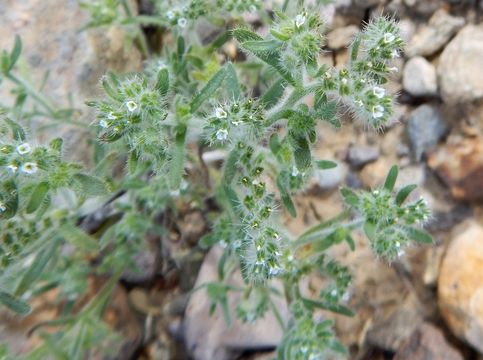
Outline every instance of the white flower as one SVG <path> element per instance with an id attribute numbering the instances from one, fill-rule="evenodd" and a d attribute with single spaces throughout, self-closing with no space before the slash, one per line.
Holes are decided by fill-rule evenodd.
<path id="1" fill-rule="evenodd" d="M 33 162 L 27 162 L 21 166 L 21 171 L 28 174 L 33 174 L 37 172 L 38 168 L 37 164 Z"/>
<path id="2" fill-rule="evenodd" d="M 299 28 L 304 24 L 306 20 L 306 16 L 302 14 L 300 14 L 296 16 L 295 20 L 295 24 L 297 28 Z"/>
<path id="3" fill-rule="evenodd" d="M 391 33 L 385 33 L 384 36 L 384 43 L 390 43 L 394 41 L 395 39 L 395 35 Z"/>
<path id="4" fill-rule="evenodd" d="M 129 101 L 125 103 L 127 104 L 126 105 L 128 109 L 130 112 L 134 112 L 138 107 L 137 103 L 133 101 Z"/>
<path id="5" fill-rule="evenodd" d="M 7 166 L 7 169 L 13 173 L 15 173 L 17 171 L 18 167 L 14 164 L 11 164 Z"/>
<path id="6" fill-rule="evenodd" d="M 292 174 L 291 172 L 292 177 L 297 177 L 300 173 L 297 167 L 294 166 L 292 170 Z"/>
<path id="7" fill-rule="evenodd" d="M 108 119 L 112 120 L 116 120 L 117 118 L 116 114 L 115 116 L 113 112 L 110 112 L 107 117 Z"/>
<path id="8" fill-rule="evenodd" d="M 215 110 L 215 114 L 216 118 L 221 119 L 223 119 L 227 117 L 227 113 L 226 112 L 223 108 L 219 107 L 218 106 Z"/>
<path id="9" fill-rule="evenodd" d="M 373 94 L 378 98 L 383 98 L 385 94 L 385 89 L 381 87 L 377 87 L 377 86 L 373 88 Z"/>
<path id="10" fill-rule="evenodd" d="M 26 154 L 31 152 L 31 148 L 30 144 L 26 143 L 24 143 L 16 147 L 18 153 L 21 155 Z"/>
<path id="11" fill-rule="evenodd" d="M 222 142 L 226 141 L 228 137 L 228 131 L 225 129 L 221 129 L 216 132 L 216 136 L 217 140 L 221 141 Z"/>
<path id="12" fill-rule="evenodd" d="M 0 213 L 5 211 L 7 210 L 6 206 L 2 203 L 0 203 Z"/>
<path id="13" fill-rule="evenodd" d="M 348 79 L 346 78 L 342 78 L 341 81 L 342 84 L 345 85 L 348 83 Z"/>
<path id="14" fill-rule="evenodd" d="M 372 68 L 373 66 L 372 62 L 370 60 L 367 64 L 367 65 L 368 68 Z"/>
<path id="15" fill-rule="evenodd" d="M 380 105 L 377 105 L 372 108 L 372 116 L 377 119 L 378 118 L 382 117 L 384 114 L 384 107 Z"/>
<path id="16" fill-rule="evenodd" d="M 185 18 L 179 18 L 177 22 L 177 25 L 182 28 L 184 28 L 187 24 L 187 19 Z"/>
<path id="17" fill-rule="evenodd" d="M 363 107 L 364 105 L 363 101 L 361 99 L 357 99 L 355 102 L 359 107 Z"/>
<path id="18" fill-rule="evenodd" d="M 337 289 L 333 289 L 330 293 L 330 294 L 332 297 L 336 297 L 338 293 Z"/>
<path id="19" fill-rule="evenodd" d="M 395 246 L 396 248 L 400 248 L 401 246 L 400 242 L 398 241 L 396 241 Z"/>
<path id="20" fill-rule="evenodd" d="M 392 73 L 397 73 L 399 71 L 397 67 L 393 66 L 395 67 L 389 67 L 387 70 Z"/>
<path id="21" fill-rule="evenodd" d="M 166 17 L 170 20 L 174 19 L 175 15 L 173 11 L 169 11 L 166 13 Z"/>
<path id="22" fill-rule="evenodd" d="M 105 120 L 104 119 L 99 122 L 99 126 L 103 128 L 108 128 L 110 124 Z"/>
<path id="23" fill-rule="evenodd" d="M 324 74 L 327 79 L 330 79 L 332 76 L 330 72 L 328 71 L 326 71 L 325 74 Z"/>
<path id="24" fill-rule="evenodd" d="M 391 54 L 391 58 L 398 58 L 400 56 L 398 50 L 394 49 L 395 50 L 392 50 Z"/>

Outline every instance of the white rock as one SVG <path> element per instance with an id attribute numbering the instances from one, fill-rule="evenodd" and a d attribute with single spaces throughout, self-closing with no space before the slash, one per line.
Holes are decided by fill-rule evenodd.
<path id="1" fill-rule="evenodd" d="M 409 93 L 414 96 L 435 95 L 437 94 L 437 79 L 435 67 L 424 58 L 419 56 L 412 58 L 405 64 L 403 78 L 403 88 Z"/>

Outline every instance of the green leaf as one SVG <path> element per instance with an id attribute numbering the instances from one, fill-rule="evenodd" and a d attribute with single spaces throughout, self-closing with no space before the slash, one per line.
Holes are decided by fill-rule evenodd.
<path id="1" fill-rule="evenodd" d="M 409 185 L 408 185 L 399 190 L 396 196 L 396 204 L 399 206 L 401 206 L 413 190 L 414 191 L 417 187 L 417 185 L 413 184 Z"/>
<path id="2" fill-rule="evenodd" d="M 60 234 L 65 240 L 73 245 L 78 248 L 87 251 L 94 251 L 98 249 L 98 244 L 96 240 L 73 224 L 68 222 L 61 225 L 58 229 Z"/>
<path id="3" fill-rule="evenodd" d="M 31 195 L 26 209 L 26 214 L 30 214 L 36 211 L 42 203 L 44 200 L 49 191 L 50 187 L 48 182 L 40 182 L 34 189 Z"/>
<path id="4" fill-rule="evenodd" d="M 26 139 L 26 135 L 24 130 L 21 125 L 20 125 L 16 122 L 8 118 L 5 118 L 4 120 L 10 128 L 12 131 L 13 136 L 14 140 L 19 141 L 25 141 Z"/>
<path id="5" fill-rule="evenodd" d="M 240 85 L 236 71 L 232 63 L 230 62 L 225 65 L 227 71 L 226 76 L 226 89 L 228 90 L 228 94 L 230 99 L 238 100 L 240 98 L 241 94 Z"/>
<path id="6" fill-rule="evenodd" d="M 281 148 L 282 147 L 278 137 L 278 135 L 277 133 L 273 133 L 270 138 L 269 141 L 269 146 L 273 154 L 276 155 L 278 154 Z"/>
<path id="7" fill-rule="evenodd" d="M 237 165 L 240 157 L 240 151 L 238 148 L 234 148 L 229 154 L 226 160 L 224 165 L 223 178 L 223 182 L 227 185 L 231 184 L 235 176 L 238 169 Z"/>
<path id="8" fill-rule="evenodd" d="M 376 225 L 373 223 L 369 221 L 366 221 L 363 226 L 364 232 L 369 240 L 372 241 L 374 241 L 376 236 Z"/>
<path id="9" fill-rule="evenodd" d="M 226 75 L 226 68 L 222 68 L 217 72 L 213 76 L 198 94 L 194 98 L 191 103 L 191 113 L 195 113 L 203 103 L 205 101 L 214 95 L 214 94 L 218 89 L 221 85 Z"/>
<path id="10" fill-rule="evenodd" d="M 0 194 L 2 197 L 2 202 L 6 209 L 0 213 L 0 219 L 9 219 L 16 215 L 18 208 L 19 199 L 18 198 L 18 193 L 16 183 L 12 180 L 7 180 L 2 185 L 2 191 Z"/>
<path id="11" fill-rule="evenodd" d="M 281 48 L 282 44 L 280 41 L 274 40 L 250 40 L 243 42 L 243 47 L 247 50 L 255 54 L 257 53 L 264 52 L 276 52 Z"/>
<path id="12" fill-rule="evenodd" d="M 355 207 L 359 204 L 359 198 L 357 194 L 355 192 L 348 188 L 345 187 L 340 189 L 340 192 L 342 196 L 345 203 L 350 206 Z"/>
<path id="13" fill-rule="evenodd" d="M 185 154 L 186 150 L 185 147 L 187 128 L 185 124 L 181 124 L 176 127 L 175 141 L 172 148 L 168 178 L 169 183 L 172 190 L 177 190 L 179 189 L 184 171 Z"/>
<path id="14" fill-rule="evenodd" d="M 223 184 L 222 188 L 223 194 L 226 198 L 228 200 L 228 204 L 230 207 L 230 209 L 234 215 L 240 218 L 244 216 L 243 212 L 240 206 L 241 203 L 235 190 L 231 187 Z"/>
<path id="15" fill-rule="evenodd" d="M 347 243 L 348 244 L 351 251 L 354 251 L 355 249 L 355 242 L 351 235 L 349 234 L 347 234 L 346 239 L 345 239 Z"/>
<path id="16" fill-rule="evenodd" d="M 346 219 L 347 219 L 350 214 L 350 210 L 345 210 L 347 211 L 344 211 L 338 215 L 326 221 L 324 221 L 312 227 L 308 230 L 303 233 L 299 238 L 299 240 L 307 237 L 308 236 L 329 228 L 333 228 L 334 226 L 335 225 Z"/>
<path id="17" fill-rule="evenodd" d="M 350 47 L 350 51 L 351 57 L 350 59 L 351 63 L 355 62 L 357 59 L 360 46 L 362 38 L 363 37 L 359 35 L 355 37 Z"/>
<path id="18" fill-rule="evenodd" d="M 49 143 L 49 147 L 53 150 L 59 153 L 61 153 L 63 144 L 63 142 L 62 138 L 55 138 Z"/>
<path id="19" fill-rule="evenodd" d="M 15 37 L 15 41 L 14 46 L 11 53 L 10 54 L 9 65 L 6 72 L 10 72 L 17 62 L 22 50 L 22 43 L 21 39 L 17 34 Z"/>
<path id="20" fill-rule="evenodd" d="M 393 190 L 397 179 L 398 173 L 398 166 L 394 165 L 390 170 L 387 176 L 384 184 L 384 188 L 388 190 L 388 191 L 392 191 Z"/>
<path id="21" fill-rule="evenodd" d="M 198 245 L 199 245 L 201 249 L 208 249 L 215 244 L 221 240 L 218 238 L 216 233 L 212 232 L 210 232 L 201 237 L 199 241 L 198 240 Z"/>
<path id="22" fill-rule="evenodd" d="M 324 170 L 329 169 L 331 169 L 336 167 L 339 165 L 335 162 L 326 160 L 316 160 L 315 163 L 318 169 Z"/>
<path id="23" fill-rule="evenodd" d="M 317 301 L 305 298 L 302 298 L 302 300 L 305 306 L 306 306 L 310 309 L 318 308 L 330 311 L 336 313 L 351 317 L 353 317 L 354 313 L 347 307 L 343 305 L 339 304 L 335 304 Z"/>
<path id="24" fill-rule="evenodd" d="M 260 99 L 260 103 L 266 108 L 264 109 L 268 109 L 272 107 L 277 104 L 277 103 L 283 95 L 285 88 L 285 87 L 287 83 L 285 79 L 280 79 L 274 83 L 264 94 Z"/>
<path id="25" fill-rule="evenodd" d="M 20 300 L 8 293 L 3 291 L 0 291 L 0 303 L 1 303 L 8 308 L 18 314 L 23 316 L 28 315 L 31 311 L 31 307 L 26 303 Z"/>
<path id="26" fill-rule="evenodd" d="M 100 179 L 96 177 L 80 173 L 78 173 L 73 175 L 73 180 L 78 184 L 83 195 L 87 196 L 91 196 L 106 195 L 107 191 L 105 183 Z"/>
<path id="27" fill-rule="evenodd" d="M 282 64 L 280 52 L 273 50 L 259 50 L 264 47 L 276 46 L 273 44 L 268 44 L 258 35 L 250 30 L 244 29 L 238 29 L 233 30 L 233 34 L 236 39 L 240 42 L 241 47 L 245 49 L 253 54 L 263 61 L 277 70 L 286 81 L 295 86 L 298 85 L 294 79 L 287 70 Z M 262 44 L 259 46 L 255 45 L 259 42 Z M 244 46 L 248 43 L 248 48 Z"/>
<path id="28" fill-rule="evenodd" d="M 15 291 L 15 296 L 20 296 L 24 294 L 26 290 L 33 288 L 33 286 L 36 281 L 41 275 L 44 269 L 50 260 L 55 254 L 56 249 L 60 243 L 60 239 L 52 233 L 52 237 L 46 236 L 44 240 L 50 242 L 44 249 L 38 252 L 34 260 L 21 279 Z"/>
<path id="29" fill-rule="evenodd" d="M 408 226 L 405 226 L 404 229 L 408 237 L 413 240 L 420 243 L 428 244 L 432 244 L 433 242 L 432 238 L 430 234 L 423 230 Z"/>
<path id="30" fill-rule="evenodd" d="M 120 95 L 116 88 L 112 86 L 110 80 L 113 81 L 111 79 L 115 78 L 117 79 L 114 74 L 110 73 L 103 77 L 101 81 L 101 84 L 105 92 L 111 99 L 116 101 L 121 102 L 124 100 L 122 95 Z"/>
<path id="31" fill-rule="evenodd" d="M 283 179 L 279 173 L 276 180 L 277 186 L 279 190 L 282 202 L 288 211 L 291 216 L 295 218 L 297 215 L 296 209 L 289 193 L 285 184 L 284 183 Z"/>
<path id="32" fill-rule="evenodd" d="M 303 171 L 311 167 L 312 159 L 309 143 L 305 137 L 297 136 L 299 137 L 292 137 L 294 149 L 294 157 L 296 165 L 299 170 Z"/>
<path id="33" fill-rule="evenodd" d="M 157 76 L 157 80 L 155 85 L 155 89 L 163 96 L 164 96 L 168 93 L 169 87 L 169 73 L 167 69 L 163 68 L 158 72 Z"/>

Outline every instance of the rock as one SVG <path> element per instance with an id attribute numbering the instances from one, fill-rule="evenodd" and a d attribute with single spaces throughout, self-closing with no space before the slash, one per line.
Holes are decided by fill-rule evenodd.
<path id="1" fill-rule="evenodd" d="M 430 19 L 428 25 L 417 31 L 408 44 L 405 50 L 406 55 L 409 57 L 413 57 L 418 55 L 427 56 L 434 54 L 444 46 L 456 32 L 464 26 L 465 22 L 464 18 L 451 16 L 445 10 L 441 9 L 436 11 Z"/>
<path id="2" fill-rule="evenodd" d="M 448 248 L 442 263 L 438 281 L 438 301 L 441 314 L 454 334 L 467 342 L 479 351 L 483 353 L 483 245 L 483 226 L 474 222 L 466 222 L 459 228 L 455 229 L 454 236 Z"/>
<path id="3" fill-rule="evenodd" d="M 414 331 L 410 338 L 401 345 L 397 351 L 393 360 L 463 360 L 462 355 L 453 347 L 447 342 L 441 330 L 429 323 L 424 323 L 415 331 Z"/>
<path id="4" fill-rule="evenodd" d="M 258 350 L 276 347 L 281 340 L 282 332 L 272 312 L 267 312 L 264 318 L 257 320 L 254 324 L 240 323 L 237 319 L 233 319 L 233 324 L 228 326 L 220 309 L 218 309 L 210 316 L 210 301 L 204 288 L 192 294 L 186 310 L 184 323 L 186 347 L 196 360 L 218 360 L 231 359 L 233 351 Z M 196 288 L 203 284 L 219 280 L 217 266 L 223 250 L 218 247 L 213 247 L 207 255 L 200 270 L 195 286 Z M 228 299 L 231 314 L 235 315 L 235 308 L 242 296 L 241 292 L 229 292 Z M 273 300 L 284 318 L 288 319 L 288 310 L 283 299 L 273 296 Z M 245 286 L 238 270 L 228 280 L 229 284 L 238 287 Z"/>
<path id="5" fill-rule="evenodd" d="M 483 200 L 483 136 L 478 137 L 458 139 L 460 138 L 450 138 L 446 144 L 441 146 L 435 151 L 429 154 L 427 163 L 430 168 L 434 170 L 450 189 L 453 197 L 457 200 L 470 202 Z"/>
<path id="6" fill-rule="evenodd" d="M 353 0 L 353 4 L 358 6 L 361 7 L 366 8 L 378 5 L 384 2 L 384 0 Z"/>
<path id="7" fill-rule="evenodd" d="M 410 114 L 407 126 L 407 131 L 413 153 L 416 160 L 420 161 L 423 154 L 438 144 L 438 143 L 446 133 L 447 126 L 438 107 L 427 105 L 421 105 Z"/>
<path id="8" fill-rule="evenodd" d="M 441 95 L 444 101 L 451 104 L 468 102 L 483 98 L 483 68 L 480 61 L 483 57 L 483 26 L 467 25 L 457 35 L 445 48 L 439 60 L 437 71 L 440 87 Z"/>
<path id="9" fill-rule="evenodd" d="M 374 161 L 378 159 L 380 155 L 379 147 L 371 146 L 350 146 L 348 153 L 347 158 L 350 164 L 355 167 L 361 167 L 366 164 Z"/>
<path id="10" fill-rule="evenodd" d="M 327 43 L 328 47 L 334 50 L 338 50 L 339 49 L 344 48 L 350 45 L 352 41 L 354 36 L 359 32 L 359 28 L 353 24 L 348 26 L 334 29 L 329 33 L 327 35 Z"/>
<path id="11" fill-rule="evenodd" d="M 324 190 L 330 190 L 335 188 L 341 184 L 344 180 L 346 176 L 348 170 L 346 165 L 339 162 L 337 167 L 331 169 L 317 170 L 314 173 L 315 184 L 319 189 Z"/>
<path id="12" fill-rule="evenodd" d="M 403 75 L 403 88 L 412 95 L 414 96 L 437 95 L 437 79 L 435 67 L 424 58 L 419 56 L 410 59 L 405 65 Z"/>

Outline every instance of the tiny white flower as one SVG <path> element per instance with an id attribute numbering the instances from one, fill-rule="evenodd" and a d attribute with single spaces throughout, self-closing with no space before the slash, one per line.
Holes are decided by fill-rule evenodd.
<path id="1" fill-rule="evenodd" d="M 216 136 L 217 140 L 221 141 L 222 142 L 226 141 L 228 137 L 228 131 L 225 129 L 221 129 L 216 132 Z"/>
<path id="2" fill-rule="evenodd" d="M 363 101 L 359 99 L 354 102 L 360 107 L 363 107 L 364 105 Z"/>
<path id="3" fill-rule="evenodd" d="M 396 248 L 400 248 L 401 246 L 400 242 L 398 241 L 396 241 L 395 246 Z"/>
<path id="4" fill-rule="evenodd" d="M 187 23 L 187 19 L 185 18 L 179 18 L 177 22 L 177 25 L 182 28 L 186 27 Z"/>
<path id="5" fill-rule="evenodd" d="M 226 112 L 223 108 L 219 107 L 218 106 L 215 110 L 215 117 L 219 118 L 217 119 L 222 119 L 227 117 L 227 113 Z"/>
<path id="6" fill-rule="evenodd" d="M 367 65 L 368 68 L 372 68 L 373 66 L 372 62 L 370 60 L 367 64 Z"/>
<path id="7" fill-rule="evenodd" d="M 15 164 L 11 164 L 7 166 L 7 169 L 13 173 L 15 173 L 18 169 L 18 168 Z"/>
<path id="8" fill-rule="evenodd" d="M 382 117 L 384 114 L 384 107 L 380 105 L 377 105 L 373 107 L 372 112 L 372 116 L 377 119 L 378 118 Z"/>
<path id="9" fill-rule="evenodd" d="M 348 83 L 348 79 L 346 78 L 342 78 L 341 81 L 342 84 L 345 85 Z"/>
<path id="10" fill-rule="evenodd" d="M 306 20 L 306 16 L 302 14 L 300 14 L 296 16 L 295 20 L 295 24 L 297 28 L 299 28 L 304 24 Z"/>
<path id="11" fill-rule="evenodd" d="M 99 126 L 103 128 L 107 128 L 109 127 L 109 123 L 105 120 L 103 119 L 99 122 Z"/>
<path id="12" fill-rule="evenodd" d="M 292 177 L 297 177 L 300 173 L 297 167 L 294 166 L 292 169 L 292 174 L 291 172 Z"/>
<path id="13" fill-rule="evenodd" d="M 343 302 L 345 302 L 349 301 L 350 297 L 350 296 L 349 292 L 346 291 L 342 296 L 342 298 L 341 298 Z"/>
<path id="14" fill-rule="evenodd" d="M 249 8 L 249 12 L 254 13 L 257 11 L 257 7 L 254 5 L 250 5 Z"/>
<path id="15" fill-rule="evenodd" d="M 166 17 L 170 20 L 174 19 L 175 15 L 173 11 L 169 11 L 166 13 Z"/>
<path id="16" fill-rule="evenodd" d="M 397 256 L 400 257 L 404 256 L 405 254 L 404 250 L 400 250 L 397 252 Z"/>
<path id="17" fill-rule="evenodd" d="M 130 112 L 134 112 L 138 107 L 137 103 L 133 101 L 129 101 L 125 103 L 127 104 L 126 105 L 128 109 Z"/>
<path id="18" fill-rule="evenodd" d="M 392 73 L 396 73 L 400 70 L 398 68 L 394 66 L 395 67 L 389 67 L 387 70 Z"/>
<path id="19" fill-rule="evenodd" d="M 391 33 L 385 33 L 384 36 L 384 43 L 390 43 L 394 41 L 395 39 L 395 35 Z"/>
<path id="20" fill-rule="evenodd" d="M 26 143 L 24 143 L 16 147 L 18 153 L 21 155 L 23 155 L 31 152 L 31 148 L 30 144 Z"/>
<path id="21" fill-rule="evenodd" d="M 373 88 L 373 94 L 378 98 L 383 98 L 385 94 L 385 89 L 381 87 L 377 87 L 377 86 Z"/>
<path id="22" fill-rule="evenodd" d="M 237 126 L 243 123 L 244 122 L 240 120 L 238 121 L 231 121 L 231 123 L 235 126 Z"/>
<path id="23" fill-rule="evenodd" d="M 391 58 L 398 58 L 400 55 L 398 51 L 399 50 L 393 49 L 395 50 L 392 50 L 391 54 Z"/>
<path id="24" fill-rule="evenodd" d="M 327 79 L 330 79 L 332 76 L 330 72 L 328 71 L 326 71 L 325 74 L 324 74 Z"/>
<path id="25" fill-rule="evenodd" d="M 294 260 L 294 259 L 293 255 L 289 255 L 287 258 L 288 261 L 291 262 Z"/>
<path id="26" fill-rule="evenodd" d="M 37 172 L 38 168 L 37 164 L 33 162 L 27 162 L 21 166 L 21 171 L 28 174 L 33 174 Z"/>
<path id="27" fill-rule="evenodd" d="M 0 213 L 5 211 L 7 210 L 6 206 L 2 203 L 0 203 Z"/>
<path id="28" fill-rule="evenodd" d="M 374 195 L 378 195 L 379 194 L 379 190 L 374 190 L 373 193 Z"/>
<path id="29" fill-rule="evenodd" d="M 332 297 L 336 297 L 338 293 L 337 289 L 333 289 L 330 293 L 330 294 Z"/>
<path id="30" fill-rule="evenodd" d="M 115 116 L 113 112 L 110 112 L 107 117 L 109 120 L 116 120 L 117 118 L 116 114 Z"/>

